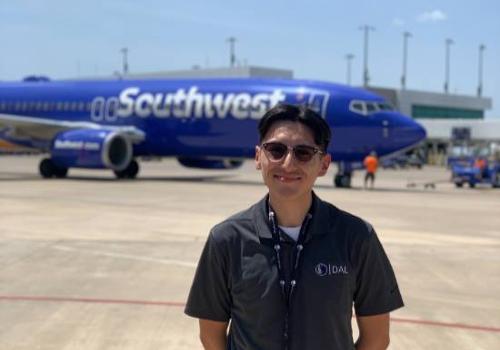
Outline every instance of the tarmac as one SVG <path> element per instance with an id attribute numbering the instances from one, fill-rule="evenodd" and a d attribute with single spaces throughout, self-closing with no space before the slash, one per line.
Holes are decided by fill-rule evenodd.
<path id="1" fill-rule="evenodd" d="M 201 250 L 211 227 L 228 216 L 249 206 L 267 193 L 259 175 L 250 160 L 237 170 L 215 171 L 182 168 L 175 160 L 143 162 L 139 179 L 116 181 L 110 171 L 71 170 L 67 179 L 43 180 L 38 175 L 38 156 L 0 156 L 0 350 L 63 349 L 116 349 L 125 350 L 168 349 L 191 350 L 202 349 L 198 339 L 197 320 L 184 316 L 183 308 Z M 445 168 L 427 167 L 423 169 L 380 170 L 374 190 L 362 190 L 362 172 L 355 175 L 352 189 L 337 189 L 331 186 L 333 172 L 318 180 L 315 190 L 320 197 L 343 209 L 362 217 L 373 224 L 394 267 L 406 306 L 392 313 L 390 349 L 452 349 L 457 350 L 500 349 L 500 190 L 487 187 L 457 189 L 449 182 L 450 174 Z M 426 182 L 436 182 L 436 188 L 423 188 Z"/>

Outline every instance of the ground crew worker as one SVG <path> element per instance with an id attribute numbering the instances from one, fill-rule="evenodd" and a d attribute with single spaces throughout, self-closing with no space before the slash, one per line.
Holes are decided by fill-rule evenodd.
<path id="1" fill-rule="evenodd" d="M 481 180 L 484 176 L 486 172 L 487 164 L 486 159 L 483 157 L 479 157 L 475 159 L 473 167 L 479 170 L 479 177 Z"/>
<path id="2" fill-rule="evenodd" d="M 261 201 L 215 226 L 210 233 L 200 259 L 184 313 L 199 319 L 201 342 L 206 350 L 307 350 L 386 349 L 389 343 L 389 312 L 403 306 L 402 300 L 392 268 L 372 226 L 363 220 L 319 199 L 312 190 L 316 178 L 326 174 L 332 158 L 327 151 L 331 133 L 328 125 L 322 117 L 305 106 L 279 105 L 266 112 L 259 124 L 260 143 L 256 148 L 255 163 L 269 191 Z M 355 343 L 352 336 L 351 322 L 353 305 L 359 330 L 359 337 Z"/>
<path id="3" fill-rule="evenodd" d="M 364 180 L 364 188 L 367 188 L 367 183 L 370 179 L 371 184 L 370 188 L 371 187 L 373 190 L 375 178 L 375 174 L 377 170 L 378 166 L 378 160 L 377 155 L 375 151 L 373 151 L 367 156 L 366 156 L 363 163 L 366 169 L 366 172 Z"/>

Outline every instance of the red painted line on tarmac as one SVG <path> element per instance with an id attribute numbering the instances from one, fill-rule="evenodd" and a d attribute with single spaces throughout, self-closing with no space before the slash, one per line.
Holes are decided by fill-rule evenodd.
<path id="1" fill-rule="evenodd" d="M 91 303 L 116 304 L 139 305 L 169 306 L 180 307 L 184 307 L 186 303 L 182 302 L 158 301 L 130 300 L 108 299 L 82 298 L 56 297 L 34 296 L 0 296 L 0 300 L 17 301 L 36 301 L 59 302 L 68 302 Z"/>
<path id="2" fill-rule="evenodd" d="M 16 296 L 0 295 L 0 301 L 25 301 L 66 302 L 91 303 L 114 304 L 137 305 L 166 306 L 175 307 L 184 307 L 186 302 L 162 301 L 129 300 L 111 299 L 81 298 L 61 297 L 31 296 Z M 457 323 L 451 323 L 425 320 L 391 317 L 391 321 L 398 323 L 406 323 L 449 328 L 471 330 L 500 333 L 500 328 L 495 327 L 472 325 Z"/>

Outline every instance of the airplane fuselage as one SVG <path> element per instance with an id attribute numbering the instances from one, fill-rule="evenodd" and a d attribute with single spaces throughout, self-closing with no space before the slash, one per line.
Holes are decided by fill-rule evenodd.
<path id="1" fill-rule="evenodd" d="M 198 79 L 194 80 L 179 80 L 63 82 L 14 83 L 0 85 L 0 113 L 63 121 L 67 120 L 90 122 L 105 126 L 132 125 L 146 132 L 145 141 L 134 146 L 134 155 L 240 157 L 252 157 L 257 140 L 256 124 L 266 110 L 276 104 L 282 102 L 309 105 L 323 116 L 332 128 L 333 138 L 329 151 L 337 161 L 360 161 L 369 151 L 376 149 L 381 156 L 402 147 L 401 143 L 415 141 L 405 139 L 399 135 L 400 140 L 394 140 L 396 127 L 401 126 L 400 119 L 405 117 L 393 112 L 386 112 L 370 115 L 357 114 L 349 109 L 349 103 L 354 100 L 380 102 L 385 101 L 380 97 L 363 90 L 334 84 L 304 81 L 257 79 Z"/>

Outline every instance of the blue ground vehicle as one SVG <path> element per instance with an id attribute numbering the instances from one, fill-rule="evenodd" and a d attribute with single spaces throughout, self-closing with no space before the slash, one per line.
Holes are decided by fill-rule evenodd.
<path id="1" fill-rule="evenodd" d="M 488 162 L 486 168 L 482 171 L 478 168 L 473 166 L 473 162 L 469 161 L 467 162 L 457 162 L 452 165 L 452 180 L 455 184 L 456 187 L 462 187 L 466 183 L 472 188 L 476 186 L 476 184 L 483 183 L 490 184 L 494 187 L 500 187 L 500 161 L 492 161 Z"/>

